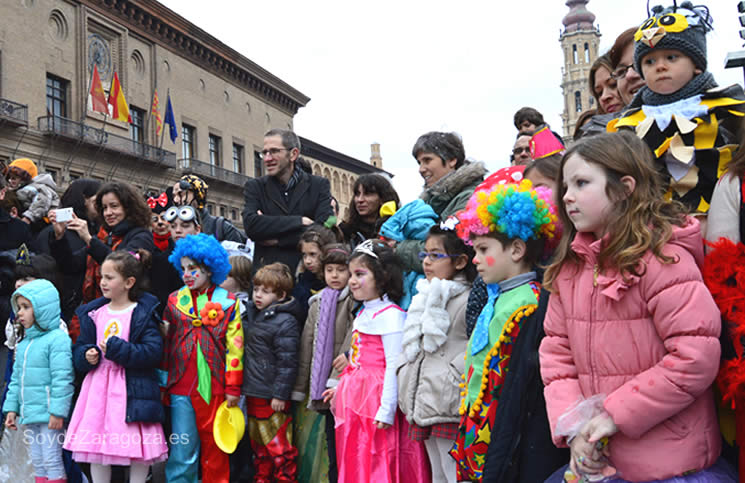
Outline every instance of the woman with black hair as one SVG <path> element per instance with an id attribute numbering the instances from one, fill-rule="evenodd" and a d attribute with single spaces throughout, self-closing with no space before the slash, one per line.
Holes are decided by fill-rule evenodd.
<path id="1" fill-rule="evenodd" d="M 388 179 L 378 174 L 363 174 L 357 178 L 353 186 L 353 201 L 349 207 L 349 214 L 346 220 L 338 225 L 343 234 L 344 240 L 352 249 L 357 245 L 367 239 L 376 238 L 380 219 L 385 216 L 380 214 L 380 208 L 386 203 L 392 201 L 396 203 L 393 212 L 399 207 L 400 203 L 398 195 Z"/>
<path id="2" fill-rule="evenodd" d="M 107 255 L 115 250 L 123 250 L 134 251 L 141 248 L 153 253 L 155 249 L 152 235 L 149 229 L 151 222 L 151 211 L 142 196 L 128 183 L 112 182 L 101 187 L 95 196 L 95 207 L 98 218 L 102 220 L 102 224 L 95 236 L 90 232 L 88 221 L 74 213 L 72 221 L 57 223 L 55 211 L 50 211 L 49 217 L 53 227 L 54 236 L 50 246 L 52 256 L 60 262 L 63 275 L 80 275 L 81 269 L 83 276 L 74 288 L 80 292 L 80 302 L 87 303 L 101 296 L 99 284 L 101 278 L 100 267 Z M 75 341 L 79 328 L 74 321 L 70 326 L 70 335 Z"/>

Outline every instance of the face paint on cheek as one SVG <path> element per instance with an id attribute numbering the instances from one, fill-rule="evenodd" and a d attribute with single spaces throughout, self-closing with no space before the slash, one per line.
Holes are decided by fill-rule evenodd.
<path id="1" fill-rule="evenodd" d="M 495 262 L 495 260 L 493 257 L 489 256 L 487 256 L 485 260 L 488 266 L 493 266 Z"/>

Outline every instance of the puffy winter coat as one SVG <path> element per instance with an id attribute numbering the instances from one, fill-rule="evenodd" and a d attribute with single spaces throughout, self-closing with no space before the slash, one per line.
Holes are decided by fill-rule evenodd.
<path id="1" fill-rule="evenodd" d="M 89 314 L 111 301 L 106 298 L 99 298 L 79 308 L 76 313 L 79 317 L 81 332 L 73 349 L 73 360 L 76 371 L 85 374 L 99 366 L 90 364 L 85 357 L 85 353 L 92 347 L 99 352 L 99 361 L 104 357 L 122 366 L 125 370 L 127 401 L 126 422 L 162 422 L 164 415 L 156 371 L 163 353 L 163 341 L 158 328 L 160 319 L 157 309 L 159 300 L 151 293 L 143 293 L 138 300 L 131 316 L 129 342 L 117 337 L 109 337 L 106 348 L 106 354 L 102 355 L 98 346 L 96 326 Z"/>
<path id="2" fill-rule="evenodd" d="M 32 304 L 36 321 L 34 325 L 25 330 L 25 336 L 16 348 L 16 359 L 3 412 L 15 412 L 20 416 L 18 424 L 47 424 L 51 415 L 66 418 L 69 414 L 74 389 L 73 382 L 74 374 L 73 370 L 70 337 L 60 328 L 60 305 L 58 292 L 51 282 L 40 278 L 24 285 L 14 292 L 12 299 L 13 309 L 17 312 L 16 300 L 19 295 L 27 298 Z"/>
<path id="3" fill-rule="evenodd" d="M 428 426 L 440 423 L 458 423 L 460 419 L 459 413 L 461 377 L 465 369 L 464 357 L 468 339 L 465 334 L 465 311 L 470 285 L 463 280 L 458 281 L 422 280 L 416 285 L 420 292 L 413 298 L 404 327 L 403 349 L 397 374 L 399 406 L 409 422 L 413 422 L 420 426 Z"/>
<path id="4" fill-rule="evenodd" d="M 555 431 L 558 418 L 577 402 L 597 394 L 606 394 L 604 406 L 620 431 L 609 439 L 610 461 L 628 481 L 642 481 L 664 479 L 709 467 L 719 458 L 721 441 L 711 388 L 719 367 L 721 322 L 719 311 L 704 283 L 699 268 L 703 262 L 703 245 L 698 222 L 690 217 L 684 227 L 674 227 L 672 237 L 662 250 L 665 255 L 674 257 L 677 263 L 664 264 L 649 251 L 642 260 L 647 271 L 640 277 L 632 276 L 626 282 L 616 271 L 604 270 L 598 273 L 597 258 L 602 242 L 587 234 L 577 234 L 571 247 L 582 260 L 578 267 L 564 266 L 555 282 L 544 325 L 546 335 L 540 347 L 540 363 L 551 430 Z M 565 437 L 552 434 L 556 445 L 566 445 Z"/>
<path id="5" fill-rule="evenodd" d="M 50 209 L 56 209 L 59 205 L 59 197 L 56 191 L 57 187 L 52 177 L 49 173 L 42 173 L 37 176 L 28 184 L 16 191 L 16 196 L 21 203 L 24 211 L 20 216 L 27 218 L 32 222 L 37 222 L 43 219 L 47 214 Z"/>
<path id="6" fill-rule="evenodd" d="M 267 399 L 289 400 L 297 374 L 300 331 L 297 318 L 300 311 L 299 305 L 293 297 L 284 301 L 278 302 L 262 310 L 258 310 L 252 301 L 248 303 L 243 325 L 244 335 L 244 376 L 241 391 L 243 395 Z"/>
<path id="7" fill-rule="evenodd" d="M 311 297 L 307 320 L 302 332 L 302 336 L 300 344 L 298 373 L 292 395 L 293 400 L 303 401 L 310 390 L 311 374 L 314 360 L 317 356 L 315 347 L 318 334 L 318 324 L 320 313 L 321 292 Z M 339 295 L 337 301 L 334 328 L 334 340 L 332 361 L 338 356 L 345 353 L 350 349 L 353 330 L 354 310 L 359 303 L 351 296 L 350 290 L 347 286 Z M 327 379 L 324 383 L 324 387 L 336 387 L 341 373 L 332 367 L 330 373 L 326 375 Z M 321 400 L 310 400 L 308 406 L 312 409 L 318 411 L 328 409 L 329 405 Z"/>

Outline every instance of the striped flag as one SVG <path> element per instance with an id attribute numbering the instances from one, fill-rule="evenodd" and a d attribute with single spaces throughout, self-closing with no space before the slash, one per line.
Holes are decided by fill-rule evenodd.
<path id="1" fill-rule="evenodd" d="M 153 96 L 153 101 L 151 109 L 151 114 L 155 120 L 156 132 L 156 136 L 160 136 L 163 128 L 163 120 L 161 115 L 159 111 L 159 101 L 157 91 L 156 89 Z"/>
<path id="2" fill-rule="evenodd" d="M 117 73 L 115 71 L 108 99 L 108 104 L 112 105 L 112 119 L 131 123 L 132 121 L 129 111 L 127 102 L 126 102 Z"/>

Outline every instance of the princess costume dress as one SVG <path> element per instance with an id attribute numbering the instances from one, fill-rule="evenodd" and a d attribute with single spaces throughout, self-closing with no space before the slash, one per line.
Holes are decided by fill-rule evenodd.
<path id="1" fill-rule="evenodd" d="M 126 375 L 124 367 L 109 360 L 102 355 L 97 367 L 90 372 L 86 376 L 70 422 L 64 447 L 72 452 L 74 461 L 105 465 L 117 465 L 128 466 L 132 463 L 149 464 L 165 460 L 169 454 L 162 426 L 158 423 L 133 422 L 129 424 L 126 420 L 127 404 Z M 108 303 L 89 314 L 96 325 L 96 341 L 107 341 L 112 335 L 129 342 L 131 316 L 137 303 L 133 303 L 130 307 L 119 311 L 110 310 Z"/>
<path id="2" fill-rule="evenodd" d="M 396 365 L 402 349 L 402 334 L 406 313 L 384 295 L 379 299 L 365 302 L 363 308 L 354 321 L 350 362 L 342 374 L 332 406 L 336 422 L 336 443 L 338 466 L 338 479 L 339 483 L 373 481 L 377 483 L 422 482 L 431 480 L 429 464 L 423 444 L 408 438 L 409 425 L 397 407 Z M 391 424 L 388 429 L 377 429 L 375 421 Z"/>

